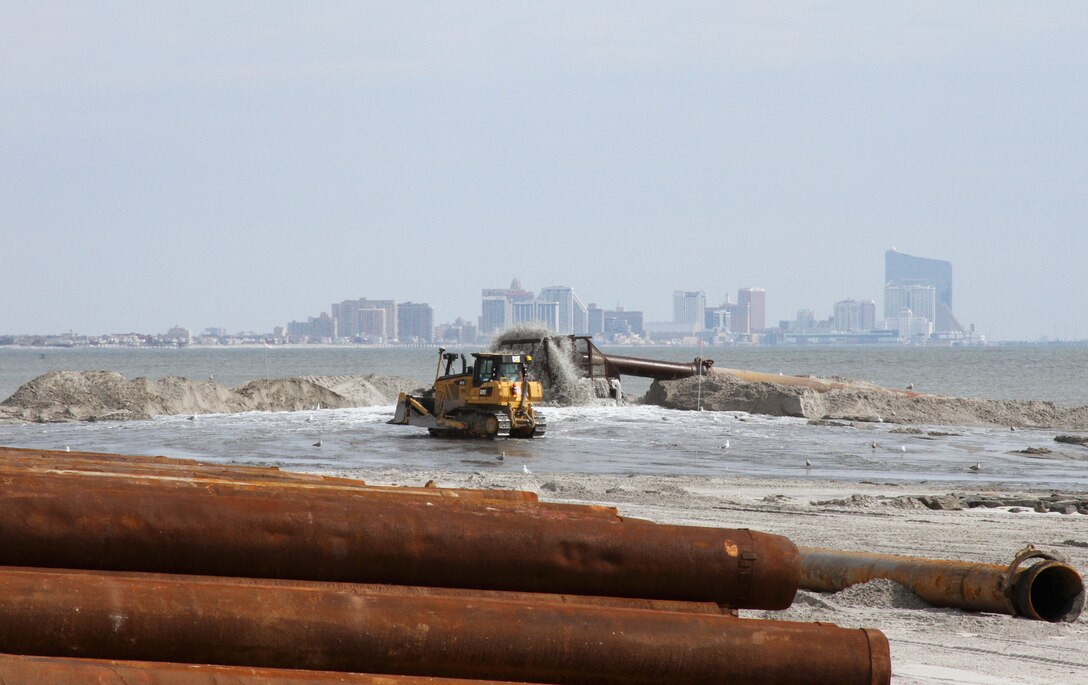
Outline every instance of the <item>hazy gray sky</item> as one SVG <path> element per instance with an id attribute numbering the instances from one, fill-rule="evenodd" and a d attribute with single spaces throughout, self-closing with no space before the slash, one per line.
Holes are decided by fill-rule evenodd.
<path id="1" fill-rule="evenodd" d="M 333 301 L 364 297 L 431 302 L 439 321 L 479 315 L 480 288 L 505 286 L 516 275 L 528 289 L 570 284 L 586 302 L 643 309 L 650 320 L 669 319 L 673 289 L 705 290 L 711 304 L 744 286 L 765 287 L 771 323 L 807 307 L 825 318 L 839 298 L 882 299 L 884 249 L 953 261 L 955 311 L 962 322 L 999 339 L 1088 336 L 1088 7 L 1082 2 L 412 2 L 3 2 L 0 8 L 0 333 L 164 331 L 172 325 L 261 331 L 326 310 Z"/>

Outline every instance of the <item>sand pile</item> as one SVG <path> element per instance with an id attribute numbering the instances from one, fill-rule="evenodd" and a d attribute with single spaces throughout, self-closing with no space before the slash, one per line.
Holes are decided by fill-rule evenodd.
<path id="1" fill-rule="evenodd" d="M 315 408 L 341 408 L 392 404 L 400 391 L 412 391 L 417 383 L 405 378 L 368 375 L 350 376 L 317 376 L 256 380 L 233 390 L 213 381 L 197 381 L 175 376 L 154 380 L 146 378 L 127 379 L 119 373 L 103 371 L 53 371 L 32 380 L 21 387 L 0 405 L 0 421 L 52 422 L 145 419 L 160 415 L 222 413 L 249 411 L 289 411 Z"/>
<path id="2" fill-rule="evenodd" d="M 671 381 L 655 381 L 643 399 L 645 403 L 678 409 L 724 411 L 737 411 L 778 416 L 790 416 L 821 420 L 869 421 L 971 426 L 992 425 L 1088 430 L 1088 407 L 1066 408 L 1045 401 L 989 400 L 974 398 L 955 398 L 897 392 L 862 383 L 835 383 L 838 387 L 822 392 L 814 388 L 765 382 L 747 382 L 724 374 L 712 374 L 701 378 L 693 378 Z"/>

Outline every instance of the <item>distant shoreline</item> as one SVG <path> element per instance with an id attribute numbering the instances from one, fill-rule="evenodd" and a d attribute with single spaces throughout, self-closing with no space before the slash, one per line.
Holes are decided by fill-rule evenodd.
<path id="1" fill-rule="evenodd" d="M 853 344 L 840 342 L 832 343 L 761 343 L 697 344 L 668 342 L 612 343 L 600 343 L 600 347 L 617 348 L 688 348 L 721 349 L 741 348 L 752 349 L 899 349 L 1014 348 L 1088 348 L 1088 340 L 1067 341 L 992 341 L 984 343 L 960 344 L 949 342 L 919 344 L 905 343 L 867 343 Z M 220 349 L 320 349 L 324 350 L 341 348 L 354 349 L 436 349 L 440 347 L 459 348 L 485 348 L 489 343 L 266 343 L 261 341 L 227 344 L 142 345 L 128 344 L 48 344 L 0 343 L 0 349 L 55 350 L 102 349 L 147 350 Z"/>

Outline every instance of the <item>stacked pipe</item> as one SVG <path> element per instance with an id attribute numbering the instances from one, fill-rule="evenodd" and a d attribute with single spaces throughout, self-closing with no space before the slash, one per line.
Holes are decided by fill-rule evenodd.
<path id="1" fill-rule="evenodd" d="M 178 683 L 229 682 L 328 682 L 393 683 L 490 681 L 576 684 L 734 682 L 799 683 L 886 683 L 890 681 L 889 643 L 879 631 L 732 617 L 728 609 L 786 609 L 801 580 L 799 550 L 786 538 L 745 530 L 674 526 L 622 518 L 611 508 L 542 503 L 534 497 L 426 488 L 406 490 L 238 467 L 85 454 L 0 449 L 0 642 L 0 682 L 61 682 L 82 673 L 112 674 L 115 682 Z"/>

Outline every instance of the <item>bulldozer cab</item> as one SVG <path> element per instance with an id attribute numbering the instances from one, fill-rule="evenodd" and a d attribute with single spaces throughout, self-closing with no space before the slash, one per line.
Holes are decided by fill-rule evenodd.
<path id="1" fill-rule="evenodd" d="M 481 354 L 473 354 L 475 358 L 474 367 L 474 385 L 479 386 L 486 382 L 497 381 L 517 382 L 524 380 L 525 372 L 525 363 L 530 359 L 525 355 Z"/>
<path id="2" fill-rule="evenodd" d="M 440 359 L 445 362 L 445 368 L 439 377 L 447 377 L 457 375 L 464 375 L 472 373 L 472 367 L 466 365 L 466 359 L 464 354 L 452 353 L 447 353 L 443 352 Z M 454 370 L 454 362 L 459 359 L 461 363 L 459 372 Z"/>

